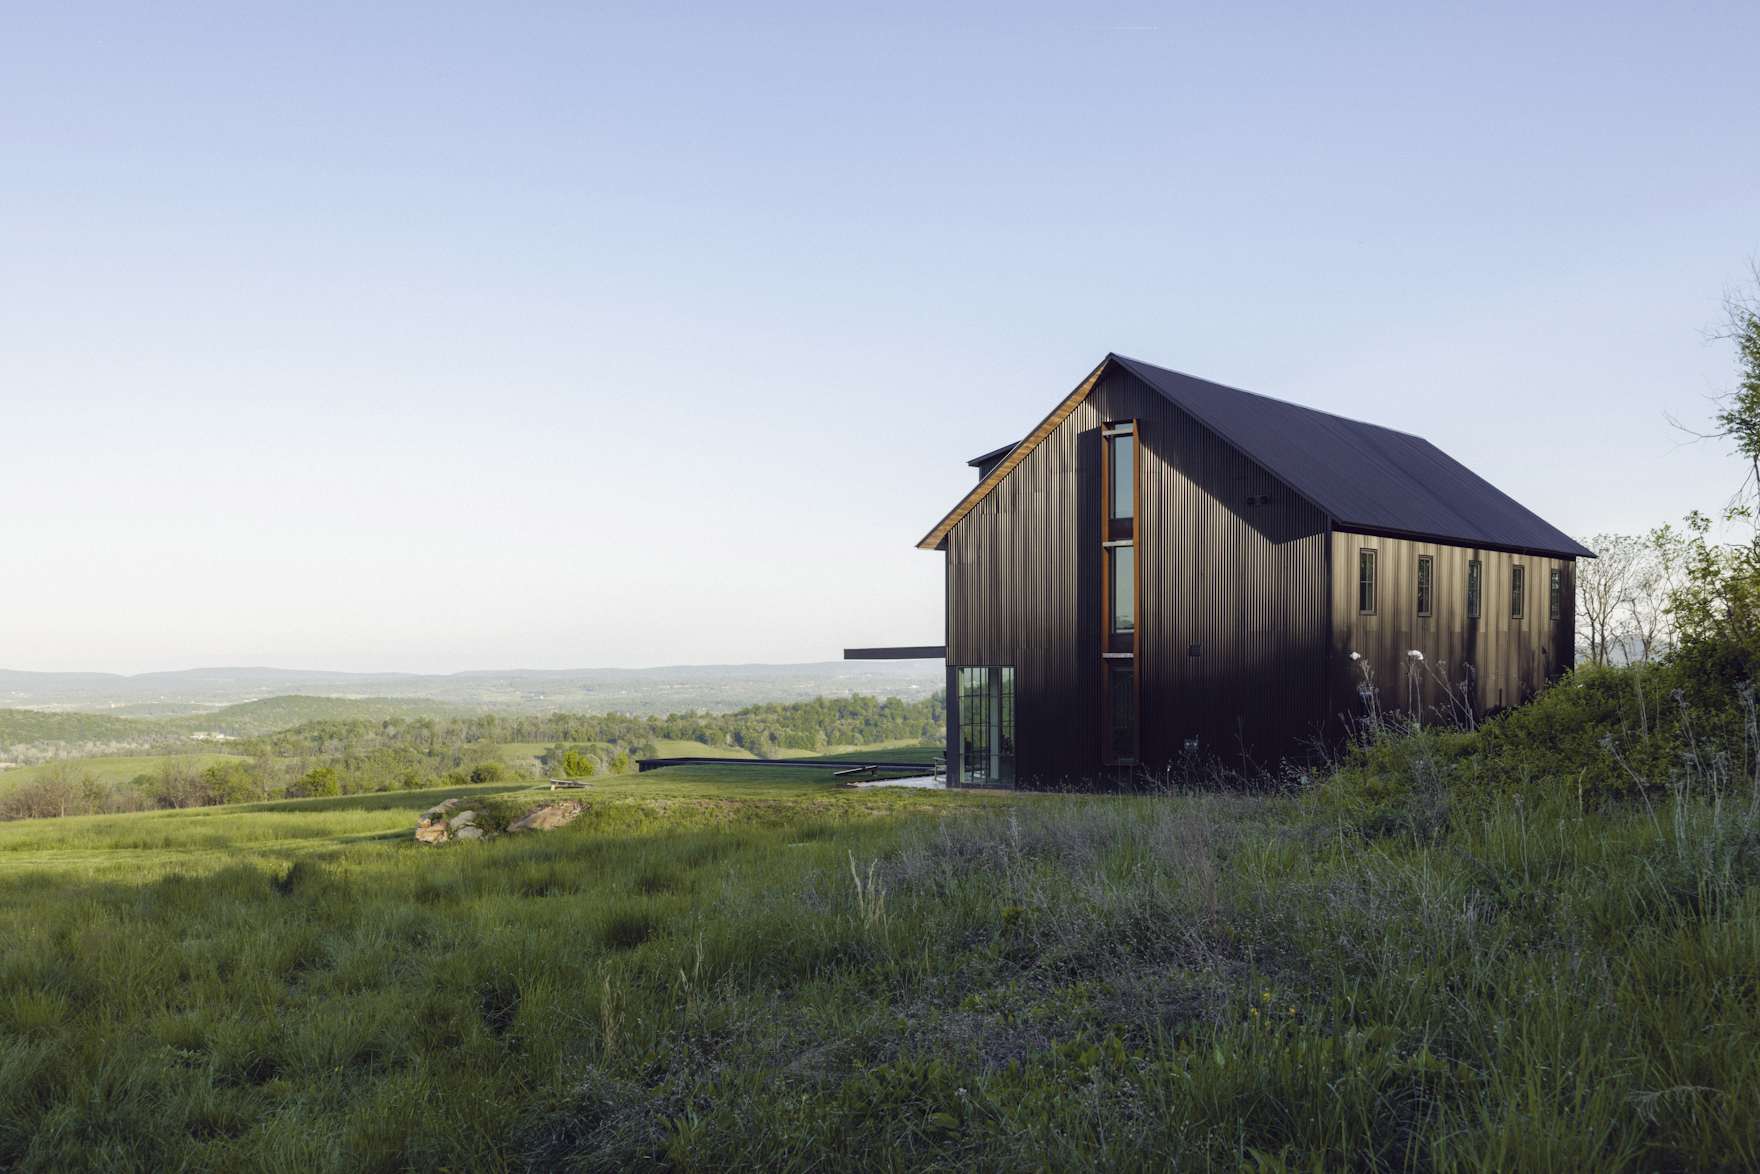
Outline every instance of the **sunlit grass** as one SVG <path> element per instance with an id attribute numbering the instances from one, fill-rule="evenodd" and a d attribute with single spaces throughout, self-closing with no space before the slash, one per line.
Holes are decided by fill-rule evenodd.
<path id="1" fill-rule="evenodd" d="M 0 1167 L 41 1168 L 1073 1168 L 1751 1168 L 1760 1162 L 1760 1012 L 1752 982 L 1760 945 L 1760 838 L 1744 808 L 1689 799 L 1598 812 L 1561 798 L 1457 812 L 1441 834 L 1375 836 L 1307 800 L 1200 795 L 1098 798 L 843 789 L 815 771 L 696 766 L 607 779 L 567 794 L 507 785 L 0 825 Z M 498 818 L 551 798 L 584 800 L 588 812 L 562 831 L 430 849 L 412 841 L 415 814 L 449 795 Z"/>
<path id="2" fill-rule="evenodd" d="M 170 761 L 185 764 L 198 771 L 211 765 L 232 761 L 247 761 L 244 756 L 224 753 L 197 753 L 170 756 L 156 755 L 93 756 L 74 759 L 73 766 L 80 775 L 88 775 L 103 784 L 125 783 L 141 775 L 155 775 Z M 55 768 L 54 764 L 39 764 L 0 771 L 0 788 L 38 779 Z"/>

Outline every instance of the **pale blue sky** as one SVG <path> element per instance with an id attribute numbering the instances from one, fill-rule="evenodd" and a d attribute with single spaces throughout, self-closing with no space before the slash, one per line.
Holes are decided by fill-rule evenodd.
<path id="1" fill-rule="evenodd" d="M 941 559 L 911 545 L 970 485 L 964 459 L 1021 434 L 1109 350 L 1427 436 L 1566 530 L 1639 529 L 1722 500 L 1741 475 L 1715 448 L 1680 448 L 1663 412 L 1694 418 L 1730 379 L 1730 353 L 1701 335 L 1760 247 L 1759 4 L 1054 6 L 15 5 L 0 55 L 0 667 L 129 671 L 217 663 L 407 670 L 828 659 L 845 644 L 939 640 Z"/>

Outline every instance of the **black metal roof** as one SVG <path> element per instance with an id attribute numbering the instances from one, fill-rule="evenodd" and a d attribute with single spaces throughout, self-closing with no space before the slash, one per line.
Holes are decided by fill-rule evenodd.
<path id="1" fill-rule="evenodd" d="M 1332 517 L 1335 527 L 1441 541 L 1458 545 L 1495 547 L 1570 557 L 1595 557 L 1593 553 L 1429 442 L 1420 437 L 1217 384 L 1115 354 L 1109 357 L 1223 438 Z"/>
<path id="2" fill-rule="evenodd" d="M 980 467 L 991 464 L 1010 453 L 1020 442 L 1014 441 L 1003 445 L 968 461 L 967 464 L 972 467 Z"/>

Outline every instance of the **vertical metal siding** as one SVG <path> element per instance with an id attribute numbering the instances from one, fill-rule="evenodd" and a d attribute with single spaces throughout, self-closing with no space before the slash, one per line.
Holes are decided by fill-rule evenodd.
<path id="1" fill-rule="evenodd" d="M 1473 681 L 1468 693 L 1477 712 L 1518 704 L 1574 664 L 1574 560 L 1338 531 L 1334 536 L 1333 559 L 1339 570 L 1331 597 L 1334 697 L 1354 713 L 1360 711 L 1356 692 L 1364 664 L 1370 669 L 1384 707 L 1409 708 L 1410 650 L 1423 652 L 1423 668 L 1417 672 L 1419 703 L 1427 708 L 1444 703 L 1444 681 L 1458 690 L 1463 679 Z M 1358 553 L 1365 548 L 1377 551 L 1377 604 L 1375 615 L 1359 614 L 1357 596 Z M 1434 558 L 1433 610 L 1429 617 L 1416 615 L 1416 567 L 1421 554 Z M 1481 616 L 1476 622 L 1467 618 L 1466 589 L 1468 563 L 1476 558 L 1482 565 Z M 1510 615 L 1510 570 L 1515 564 L 1525 567 L 1524 616 L 1518 620 Z M 1554 568 L 1563 572 L 1561 618 L 1552 622 L 1549 613 L 1549 575 Z M 1365 658 L 1359 663 L 1348 659 L 1353 650 Z"/>
<path id="2" fill-rule="evenodd" d="M 1138 600 L 1141 760 L 1151 768 L 1167 764 L 1192 736 L 1208 751 L 1266 759 L 1290 751 L 1326 721 L 1327 525 L 1325 517 L 1226 442 L 1122 368 L 1105 373 L 1090 396 L 948 534 L 948 662 L 953 665 L 1012 664 L 1017 672 L 1017 768 L 1021 777 L 1047 781 L 1092 778 L 1100 763 L 1101 509 L 1099 426 L 1104 420 L 1138 419 L 1142 488 L 1138 526 L 1142 598 Z"/>

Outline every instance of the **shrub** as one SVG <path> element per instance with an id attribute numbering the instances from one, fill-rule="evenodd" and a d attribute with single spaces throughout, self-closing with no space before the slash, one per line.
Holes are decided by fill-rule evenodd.
<path id="1" fill-rule="evenodd" d="M 242 763 L 216 763 L 204 769 L 201 775 L 201 793 L 200 802 L 204 805 L 214 805 L 244 802 L 254 797 L 258 790 L 250 768 Z"/>
<path id="2" fill-rule="evenodd" d="M 1750 686 L 1723 681 L 1713 690 L 1693 656 L 1677 656 L 1662 664 L 1580 668 L 1541 692 L 1534 700 L 1496 716 L 1475 731 L 1388 726 L 1377 736 L 1352 746 L 1339 767 L 1320 789 L 1322 805 L 1373 834 L 1436 829 L 1450 806 L 1492 804 L 1502 797 L 1541 790 L 1590 801 L 1627 797 L 1690 780 L 1716 784 L 1753 777 L 1760 739 L 1754 730 L 1754 695 Z"/>
<path id="3" fill-rule="evenodd" d="M 1481 738 L 1487 758 L 1504 782 L 1518 784 L 1570 781 L 1596 793 L 1621 794 L 1634 790 L 1640 779 L 1663 780 L 1678 743 L 1680 706 L 1671 696 L 1679 673 L 1669 666 L 1639 664 L 1617 668 L 1585 666 L 1549 687 L 1528 704 L 1505 712 L 1485 725 Z"/>
<path id="4" fill-rule="evenodd" d="M 288 797 L 334 797 L 341 794 L 340 780 L 336 771 L 330 767 L 318 767 L 309 771 L 288 788 Z"/>

